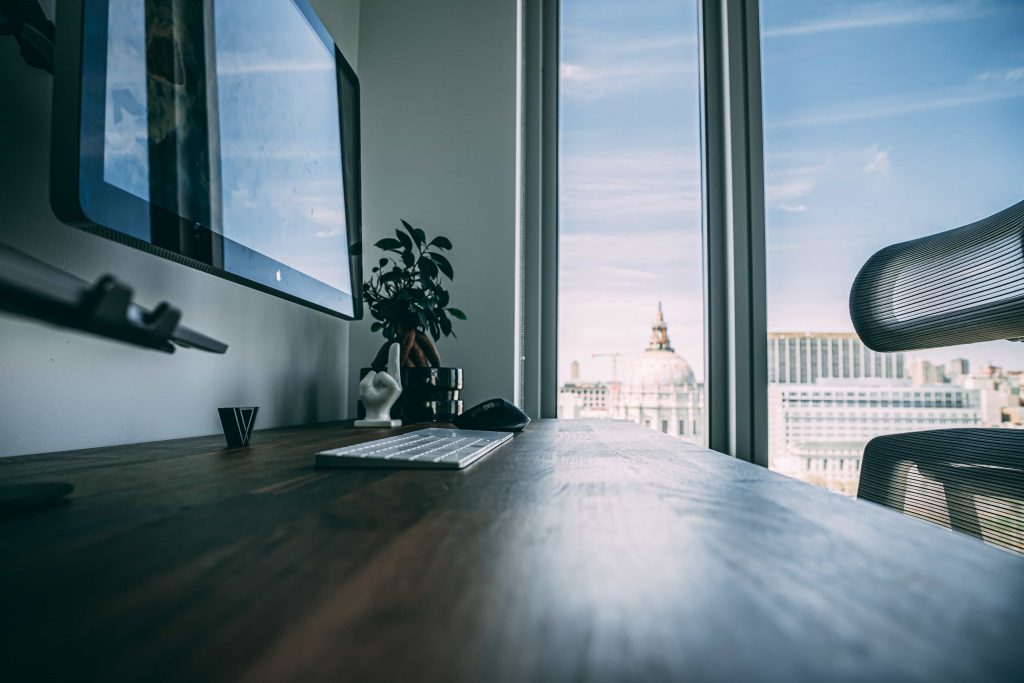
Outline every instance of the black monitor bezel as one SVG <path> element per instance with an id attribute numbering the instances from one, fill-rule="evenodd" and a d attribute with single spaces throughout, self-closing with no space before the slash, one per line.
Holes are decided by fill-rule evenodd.
<path id="1" fill-rule="evenodd" d="M 288 0 L 304 15 L 329 51 L 333 49 L 337 72 L 340 135 L 342 150 L 342 181 L 344 186 L 351 294 L 347 294 L 196 223 L 150 203 L 103 180 L 102 151 L 105 99 L 105 69 L 95 69 L 97 63 L 106 64 L 106 21 L 85 21 L 99 13 L 107 17 L 108 0 L 60 0 L 57 9 L 57 34 L 54 70 L 53 127 L 51 158 L 51 205 L 59 220 L 89 232 L 345 320 L 362 318 L 361 216 L 359 82 L 357 75 L 306 0 Z M 185 236 L 175 250 L 152 242 L 134 226 L 155 224 Z M 248 273 L 230 272 L 212 262 L 215 256 L 227 249 L 253 263 Z M 280 271 L 293 288 L 293 292 L 274 287 L 270 274 Z M 102 24 L 103 35 L 85 36 L 85 30 L 99 31 Z M 335 306 L 326 298 L 336 296 L 342 305 Z M 294 290 L 300 284 L 308 287 L 303 293 Z M 257 274 L 266 274 L 261 282 Z"/>

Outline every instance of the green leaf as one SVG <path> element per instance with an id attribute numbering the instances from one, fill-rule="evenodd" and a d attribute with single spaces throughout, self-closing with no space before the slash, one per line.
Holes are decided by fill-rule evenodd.
<path id="1" fill-rule="evenodd" d="M 436 277 L 438 273 L 438 267 L 432 260 L 426 259 L 420 259 L 419 265 L 421 272 L 426 273 L 428 278 L 432 279 Z"/>
<path id="2" fill-rule="evenodd" d="M 350 255 L 355 256 L 360 256 L 362 253 L 362 241 L 357 241 L 350 245 L 349 252 L 350 250 Z"/>
<path id="3" fill-rule="evenodd" d="M 393 238 L 383 238 L 375 243 L 374 247 L 387 251 L 396 250 L 402 247 L 402 243 Z"/>
<path id="4" fill-rule="evenodd" d="M 445 256 L 437 253 L 429 253 L 428 255 L 437 265 L 440 270 L 451 280 L 452 280 L 454 276 L 451 264 Z"/>
<path id="5" fill-rule="evenodd" d="M 425 232 L 412 226 L 404 220 L 400 220 L 402 224 L 409 233 L 414 241 L 417 247 L 419 247 L 423 245 L 425 241 Z"/>
<path id="6" fill-rule="evenodd" d="M 377 247 L 391 253 L 391 258 L 381 258 L 372 271 L 373 275 L 363 285 L 364 298 L 374 321 L 370 330 L 383 333 L 386 338 L 393 340 L 397 334 L 395 321 L 413 319 L 418 327 L 431 335 L 436 342 L 443 336 L 455 336 L 451 318 L 466 320 L 467 316 L 460 309 L 446 308 L 450 300 L 449 291 L 441 284 L 453 279 L 454 269 L 448 258 L 438 251 L 452 249 L 452 241 L 442 236 L 434 237 L 428 244 L 426 233 L 401 219 L 401 228 L 396 230 L 394 237 L 384 238 L 376 243 Z"/>
<path id="7" fill-rule="evenodd" d="M 395 230 L 396 234 L 401 243 L 402 247 L 407 250 L 412 250 L 413 246 L 412 241 L 409 236 L 399 230 Z"/>

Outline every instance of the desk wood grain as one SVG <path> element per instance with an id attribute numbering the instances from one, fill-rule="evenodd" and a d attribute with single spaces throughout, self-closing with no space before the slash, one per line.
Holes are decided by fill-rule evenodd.
<path id="1" fill-rule="evenodd" d="M 375 435 L 334 425 L 257 432 L 248 451 L 224 451 L 219 436 L 0 460 L 0 481 L 66 480 L 77 486 L 69 504 L 37 513 L 0 519 L 0 676 L 3 680 L 288 681 L 616 681 L 1018 681 L 1024 668 L 1024 558 L 863 501 L 849 500 L 628 423 L 543 421 L 466 471 L 315 470 L 312 453 Z"/>

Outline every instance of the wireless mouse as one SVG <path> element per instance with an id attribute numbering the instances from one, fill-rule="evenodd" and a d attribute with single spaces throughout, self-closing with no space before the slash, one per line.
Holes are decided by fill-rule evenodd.
<path id="1" fill-rule="evenodd" d="M 518 432 L 525 428 L 531 421 L 529 417 L 518 408 L 503 398 L 496 398 L 481 403 L 452 419 L 452 423 L 460 429 Z"/>

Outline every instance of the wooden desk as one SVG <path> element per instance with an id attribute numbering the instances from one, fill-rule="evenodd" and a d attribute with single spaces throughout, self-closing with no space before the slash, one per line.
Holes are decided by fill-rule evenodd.
<path id="1" fill-rule="evenodd" d="M 549 421 L 534 425 L 513 442 L 465 471 L 314 470 L 312 452 L 353 440 L 353 432 L 336 425 L 258 432 L 249 452 L 223 452 L 219 436 L 0 461 L 0 480 L 63 479 L 77 486 L 69 505 L 0 522 L 0 658 L 3 681 L 51 680 L 456 681 L 630 680 L 635 681 L 954 681 L 1017 680 L 1024 669 L 1024 558 L 880 507 L 838 496 L 631 424 Z"/>

